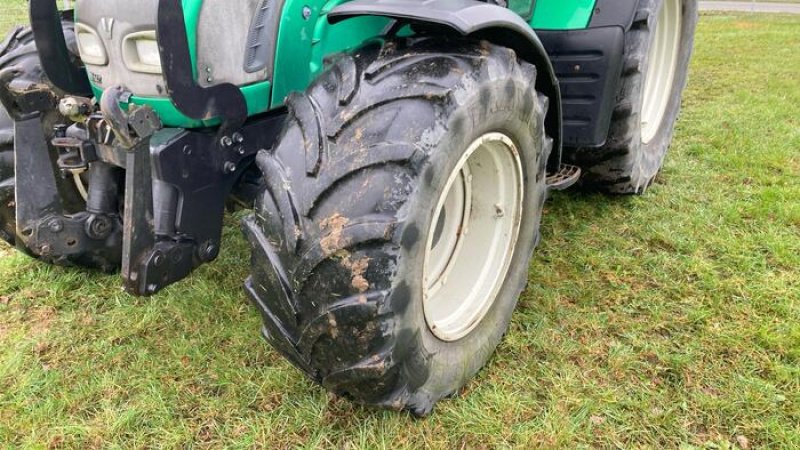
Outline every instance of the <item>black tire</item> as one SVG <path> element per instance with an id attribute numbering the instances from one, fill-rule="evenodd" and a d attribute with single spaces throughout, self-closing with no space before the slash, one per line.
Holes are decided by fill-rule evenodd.
<path id="1" fill-rule="evenodd" d="M 8 113 L 0 103 L 0 238 L 13 246 L 17 243 L 14 195 L 14 137 L 13 122 Z M 16 27 L 0 45 L 0 71 L 13 67 L 19 73 L 18 79 L 39 83 L 49 83 L 42 69 L 31 29 L 24 27 Z M 68 211 L 74 212 L 82 209 L 84 203 L 72 181 L 58 178 L 60 192 L 64 195 L 63 202 Z M 49 111 L 43 111 L 43 124 L 45 131 L 49 136 L 56 120 L 61 118 L 54 109 Z M 69 22 L 63 22 L 65 35 L 68 44 L 75 54 L 73 25 Z M 29 255 L 34 256 L 28 251 Z"/>
<path id="2" fill-rule="evenodd" d="M 438 37 L 370 44 L 350 55 L 342 56 L 303 93 L 293 93 L 288 100 L 290 115 L 277 148 L 259 153 L 257 160 L 268 186 L 256 204 L 256 215 L 245 220 L 245 229 L 253 246 L 252 275 L 245 286 L 264 316 L 264 333 L 269 342 L 307 375 L 336 394 L 364 404 L 428 414 L 438 400 L 456 392 L 484 366 L 505 333 L 518 298 L 525 285 L 532 252 L 537 242 L 545 192 L 545 165 L 553 143 L 543 130 L 548 100 L 534 90 L 536 67 L 519 60 L 513 51 L 483 42 L 468 42 Z M 440 340 L 427 327 L 422 307 L 421 260 L 436 203 L 448 174 L 470 143 L 485 133 L 499 130 L 513 138 L 521 151 L 524 198 L 519 236 L 509 271 L 492 306 L 478 327 L 454 343 Z"/>
<path id="3" fill-rule="evenodd" d="M 0 238 L 14 247 L 16 238 L 14 191 L 14 172 L 13 123 L 3 107 L 0 104 Z"/>
<path id="4" fill-rule="evenodd" d="M 676 70 L 663 119 L 657 129 L 655 136 L 646 143 L 642 139 L 642 115 L 645 82 L 650 66 L 650 50 L 655 38 L 654 31 L 658 25 L 659 12 L 665 0 L 640 0 L 632 27 L 625 35 L 624 69 L 607 142 L 602 148 L 568 149 L 565 153 L 570 161 L 583 169 L 582 183 L 613 194 L 642 194 L 653 181 L 660 170 L 673 137 L 674 126 L 681 108 L 681 97 L 687 82 L 689 64 L 692 52 L 698 13 L 697 0 L 680 0 L 682 23 Z"/>

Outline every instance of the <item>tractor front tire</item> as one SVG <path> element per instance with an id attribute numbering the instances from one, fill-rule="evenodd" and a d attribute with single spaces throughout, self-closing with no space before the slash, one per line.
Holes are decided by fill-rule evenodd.
<path id="1" fill-rule="evenodd" d="M 543 131 L 548 99 L 534 90 L 536 67 L 519 60 L 512 50 L 481 42 L 438 37 L 394 40 L 368 45 L 349 55 L 340 56 L 304 93 L 294 93 L 288 98 L 289 118 L 277 147 L 257 155 L 267 188 L 256 202 L 255 214 L 243 223 L 253 249 L 252 274 L 245 286 L 263 315 L 266 340 L 312 379 L 337 394 L 360 403 L 427 415 L 439 399 L 456 392 L 486 364 L 506 331 L 519 296 L 526 283 L 530 258 L 539 236 L 539 226 L 546 193 L 545 167 L 553 142 Z"/>
<path id="2" fill-rule="evenodd" d="M 653 181 L 660 170 L 673 137 L 673 131 L 681 106 L 681 97 L 686 85 L 698 14 L 697 0 L 640 0 L 632 28 L 625 33 L 624 64 L 617 100 L 607 141 L 603 147 L 568 149 L 565 153 L 570 161 L 583 169 L 582 183 L 612 194 L 642 194 Z"/>
<path id="3" fill-rule="evenodd" d="M 0 239 L 8 243 L 13 246 L 16 244 L 16 229 L 14 195 L 14 161 L 13 144 L 0 142 Z M 3 126 L 4 112 L 0 107 L 0 127 Z M 4 131 L 1 127 L 0 134 Z"/>

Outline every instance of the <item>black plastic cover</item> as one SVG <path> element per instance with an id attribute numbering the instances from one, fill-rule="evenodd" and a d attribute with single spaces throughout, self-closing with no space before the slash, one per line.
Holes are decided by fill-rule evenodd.
<path id="1" fill-rule="evenodd" d="M 595 6 L 595 9 L 589 24 L 589 28 L 597 28 L 611 26 L 621 26 L 627 31 L 631 26 L 634 20 L 639 0 L 599 0 Z"/>
<path id="2" fill-rule="evenodd" d="M 564 145 L 570 147 L 591 147 L 602 146 L 606 141 L 614 107 L 623 64 L 624 34 L 623 28 L 618 26 L 566 31 L 541 31 L 537 33 L 549 55 L 561 87 L 563 139 Z"/>

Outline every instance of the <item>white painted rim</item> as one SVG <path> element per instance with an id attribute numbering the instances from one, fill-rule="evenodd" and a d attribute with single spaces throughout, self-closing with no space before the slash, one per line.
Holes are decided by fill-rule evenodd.
<path id="1" fill-rule="evenodd" d="M 438 201 L 428 234 L 423 267 L 424 280 L 423 303 L 425 318 L 431 332 L 442 341 L 456 341 L 466 336 L 479 325 L 493 305 L 510 267 L 519 234 L 523 205 L 523 179 L 521 159 L 517 147 L 511 139 L 503 133 L 493 132 L 482 136 L 471 144 L 449 176 L 445 188 Z"/>
<path id="2" fill-rule="evenodd" d="M 660 9 L 654 33 L 654 40 L 650 49 L 648 70 L 644 86 L 644 97 L 642 109 L 642 142 L 646 144 L 653 140 L 661 127 L 671 96 L 679 58 L 682 29 L 682 11 L 681 0 L 664 0 Z"/>

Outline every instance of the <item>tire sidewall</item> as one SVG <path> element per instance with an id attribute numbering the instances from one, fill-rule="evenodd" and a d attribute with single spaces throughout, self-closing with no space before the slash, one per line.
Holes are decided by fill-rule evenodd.
<path id="1" fill-rule="evenodd" d="M 490 357 L 506 331 L 519 296 L 527 279 L 529 262 L 538 238 L 542 207 L 545 196 L 544 173 L 547 157 L 544 153 L 542 120 L 543 112 L 536 107 L 536 95 L 530 86 L 516 83 L 512 95 L 508 84 L 493 81 L 490 88 L 475 94 L 462 103 L 449 118 L 441 139 L 432 152 L 420 175 L 421 182 L 405 209 L 408 216 L 400 233 L 401 249 L 396 279 L 403 285 L 396 287 L 393 301 L 405 304 L 405 309 L 398 319 L 395 330 L 399 338 L 397 359 L 414 358 L 405 367 L 410 386 L 419 395 L 425 395 L 435 400 L 456 390 L 474 376 Z M 425 318 L 423 304 L 423 264 L 430 226 L 439 200 L 448 178 L 471 143 L 482 135 L 498 131 L 511 138 L 519 149 L 522 166 L 524 189 L 522 215 L 518 237 L 508 272 L 493 304 L 477 327 L 466 336 L 454 342 L 444 342 L 431 333 Z M 486 91 L 494 94 L 487 107 Z M 525 103 L 530 103 L 531 111 L 525 113 Z"/>
<path id="2" fill-rule="evenodd" d="M 681 9 L 682 21 L 678 60 L 676 66 L 676 72 L 671 86 L 669 99 L 661 122 L 655 135 L 651 141 L 645 144 L 642 140 L 641 117 L 644 105 L 644 97 L 645 81 L 651 68 L 650 61 L 650 51 L 655 41 L 660 9 L 662 8 L 665 0 L 643 0 L 652 11 L 648 26 L 651 31 L 647 36 L 640 85 L 637 91 L 638 98 L 636 102 L 638 110 L 637 118 L 638 124 L 634 138 L 634 143 L 639 147 L 632 177 L 633 181 L 638 181 L 642 188 L 649 184 L 661 168 L 674 133 L 674 128 L 681 106 L 681 96 L 688 80 L 688 68 L 692 53 L 695 30 L 698 14 L 697 0 L 681 0 Z"/>
<path id="3" fill-rule="evenodd" d="M 0 240 L 4 240 L 11 245 L 16 245 L 15 231 L 15 210 L 7 206 L 14 201 L 14 187 L 13 170 L 14 160 L 13 145 L 0 144 Z M 3 114 L 2 108 L 0 108 L 0 115 Z"/>

